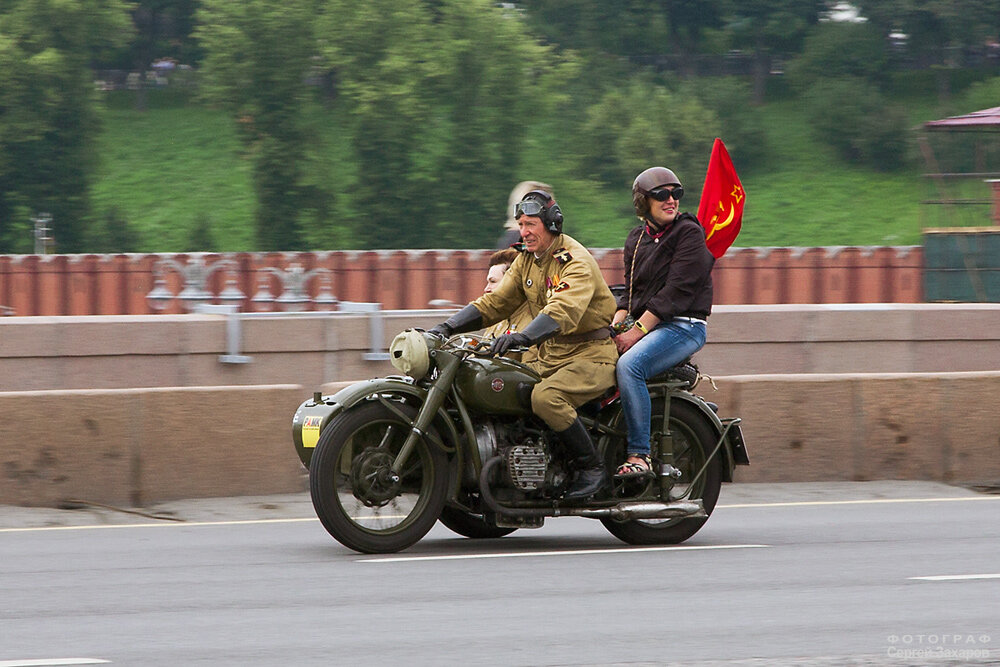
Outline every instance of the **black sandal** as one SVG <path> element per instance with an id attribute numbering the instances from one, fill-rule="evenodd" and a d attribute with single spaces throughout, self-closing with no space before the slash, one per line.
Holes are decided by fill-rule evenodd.
<path id="1" fill-rule="evenodd" d="M 652 463 L 651 459 L 648 455 L 636 454 L 629 454 L 625 463 L 619 466 L 615 474 L 616 479 L 624 479 L 648 476 L 652 471 Z M 627 459 L 640 459 L 641 462 L 632 462 Z"/>

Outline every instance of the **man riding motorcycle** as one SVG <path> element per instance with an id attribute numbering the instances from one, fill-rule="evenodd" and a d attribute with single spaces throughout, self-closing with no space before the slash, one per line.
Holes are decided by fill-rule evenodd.
<path id="1" fill-rule="evenodd" d="M 531 410 L 554 431 L 572 457 L 576 473 L 563 498 L 567 500 L 585 500 L 602 490 L 608 482 L 608 475 L 586 428 L 578 417 L 576 408 L 590 400 L 600 396 L 615 383 L 616 346 L 611 339 L 609 326 L 616 308 L 615 299 L 603 278 L 596 261 L 583 245 L 562 232 L 563 215 L 552 196 L 543 190 L 535 190 L 526 194 L 514 209 L 522 241 L 519 254 L 496 289 L 480 297 L 431 330 L 445 337 L 482 328 L 509 317 L 522 304 L 527 303 L 532 319 L 522 331 L 500 335 L 492 344 L 492 353 L 502 355 L 515 346 L 538 346 L 536 359 L 529 364 L 543 379 L 534 387 L 531 397 Z"/>

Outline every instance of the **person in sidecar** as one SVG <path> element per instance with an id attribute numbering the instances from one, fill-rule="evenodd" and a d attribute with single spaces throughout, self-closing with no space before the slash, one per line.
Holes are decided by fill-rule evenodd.
<path id="1" fill-rule="evenodd" d="M 614 384 L 617 353 L 609 328 L 616 304 L 595 260 L 582 244 L 562 232 L 563 215 L 552 196 L 544 190 L 529 191 L 516 205 L 514 213 L 522 239 L 518 253 L 503 279 L 491 292 L 483 295 L 430 331 L 446 337 L 478 329 L 510 317 L 524 304 L 532 319 L 522 330 L 502 334 L 493 341 L 492 352 L 499 356 L 518 346 L 536 346 L 537 357 L 529 364 L 542 377 L 531 394 L 531 410 L 552 429 L 573 458 L 571 463 L 576 472 L 564 496 L 566 500 L 584 500 L 601 491 L 608 483 L 608 475 L 586 428 L 577 415 L 576 408 L 603 393 Z"/>
<path id="2" fill-rule="evenodd" d="M 646 381 L 683 361 L 703 347 L 706 341 L 706 321 L 711 311 L 713 296 L 711 272 L 715 259 L 706 246 L 704 229 L 695 217 L 679 208 L 683 187 L 673 171 L 663 167 L 652 167 L 639 174 L 633 184 L 633 205 L 641 224 L 630 231 L 623 247 L 625 288 L 618 302 L 612 326 L 634 317 L 634 324 L 613 339 L 621 355 L 617 367 L 617 378 L 627 429 L 627 458 L 615 473 L 618 478 L 649 474 L 651 467 L 650 453 L 651 403 Z"/>
<path id="3" fill-rule="evenodd" d="M 497 287 L 518 254 L 516 249 L 508 248 L 494 252 L 490 258 L 486 285 L 483 293 L 490 293 Z M 528 306 L 525 302 L 508 318 L 498 322 L 486 330 L 483 335 L 487 338 L 493 339 L 505 333 L 513 333 L 521 330 L 531 321 L 532 317 Z M 526 364 L 531 362 L 535 357 L 535 348 L 530 348 L 521 353 L 509 353 L 508 356 Z"/>

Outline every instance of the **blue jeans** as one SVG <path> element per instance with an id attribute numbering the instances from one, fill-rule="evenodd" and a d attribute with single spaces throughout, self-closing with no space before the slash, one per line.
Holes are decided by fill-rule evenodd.
<path id="1" fill-rule="evenodd" d="M 619 359 L 616 369 L 617 381 L 626 422 L 628 443 L 627 452 L 644 455 L 650 455 L 651 401 L 645 381 L 676 365 L 703 347 L 706 341 L 706 328 L 704 324 L 680 320 L 666 320 L 642 338 Z"/>

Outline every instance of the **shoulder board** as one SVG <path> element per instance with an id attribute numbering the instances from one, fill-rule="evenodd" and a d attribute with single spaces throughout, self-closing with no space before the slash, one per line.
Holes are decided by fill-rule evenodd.
<path id="1" fill-rule="evenodd" d="M 564 247 L 557 250 L 553 253 L 553 257 L 561 264 L 565 264 L 572 260 L 572 256 L 568 250 Z"/>

